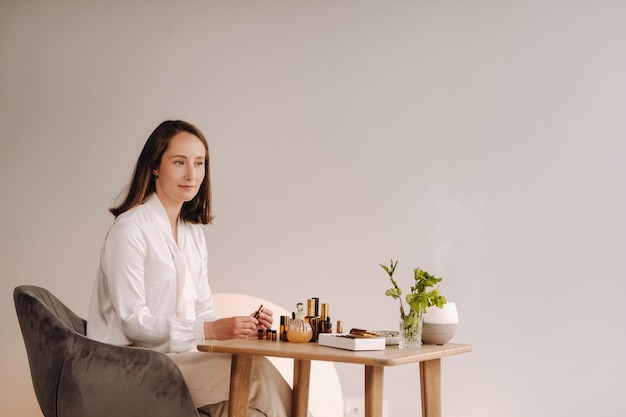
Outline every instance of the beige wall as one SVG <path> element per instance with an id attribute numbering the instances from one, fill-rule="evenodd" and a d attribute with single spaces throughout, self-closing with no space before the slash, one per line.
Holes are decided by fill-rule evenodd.
<path id="1" fill-rule="evenodd" d="M 474 353 L 444 361 L 444 416 L 621 416 L 626 406 L 623 391 L 626 362 L 623 354 L 625 218 L 626 5 L 621 1 L 354 1 L 318 2 L 106 1 L 0 1 L 0 173 L 1 333 L 0 414 L 21 417 L 38 415 L 10 293 L 15 285 L 29 283 L 48 287 L 80 315 L 85 316 L 101 243 L 112 218 L 106 211 L 127 181 L 141 146 L 154 126 L 165 118 L 183 118 L 198 124 L 210 139 L 216 220 L 206 231 L 210 253 L 210 280 L 213 290 L 254 294 L 288 307 L 315 295 L 331 304 L 333 319 L 342 319 L 347 327 L 394 328 L 396 307 L 384 294 L 387 282 L 377 263 L 400 258 L 399 276 L 408 287 L 411 268 L 419 265 L 445 278 L 442 291 L 459 306 L 462 323 L 456 340 L 474 344 Z M 387 370 L 384 390 L 392 417 L 410 417 L 418 388 L 416 366 Z M 362 370 L 349 366 L 339 366 L 345 396 L 362 396 Z"/>

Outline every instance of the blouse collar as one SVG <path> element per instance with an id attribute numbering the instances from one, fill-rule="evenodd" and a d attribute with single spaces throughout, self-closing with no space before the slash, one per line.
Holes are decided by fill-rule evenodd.
<path id="1" fill-rule="evenodd" d="M 144 204 L 154 215 L 159 225 L 175 245 L 182 248 L 184 239 L 183 222 L 178 219 L 178 232 L 179 242 L 175 242 L 173 236 L 168 216 L 165 208 L 154 191 L 147 199 Z"/>

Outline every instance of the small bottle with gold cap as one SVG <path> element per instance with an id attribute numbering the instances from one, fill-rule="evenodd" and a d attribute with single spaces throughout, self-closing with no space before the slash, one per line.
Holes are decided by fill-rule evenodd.
<path id="1" fill-rule="evenodd" d="M 320 332 L 323 333 L 332 333 L 332 321 L 331 323 L 329 312 L 330 314 L 330 307 L 328 303 L 322 303 L 321 306 L 321 328 Z"/>
<path id="2" fill-rule="evenodd" d="M 304 318 L 305 321 L 311 325 L 312 333 L 311 342 L 317 342 L 317 336 L 321 330 L 321 326 L 320 317 L 318 313 L 319 305 L 319 298 L 314 297 L 307 300 L 306 316 Z"/>

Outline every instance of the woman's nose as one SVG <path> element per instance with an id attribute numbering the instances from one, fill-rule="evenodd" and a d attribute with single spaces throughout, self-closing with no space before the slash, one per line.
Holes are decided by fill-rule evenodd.
<path id="1" fill-rule="evenodd" d="M 195 172 L 194 168 L 190 163 L 188 166 L 187 164 L 186 174 L 186 178 L 191 179 L 195 178 Z"/>

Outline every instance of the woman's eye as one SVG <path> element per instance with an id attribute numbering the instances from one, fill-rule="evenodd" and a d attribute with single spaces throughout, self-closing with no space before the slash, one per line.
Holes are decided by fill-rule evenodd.
<path id="1" fill-rule="evenodd" d="M 175 159 L 174 164 L 179 165 L 184 165 L 184 161 L 180 160 L 176 160 Z"/>
<path id="2" fill-rule="evenodd" d="M 204 166 L 204 161 L 198 161 L 197 163 L 196 161 L 196 166 L 201 167 L 199 166 Z"/>

